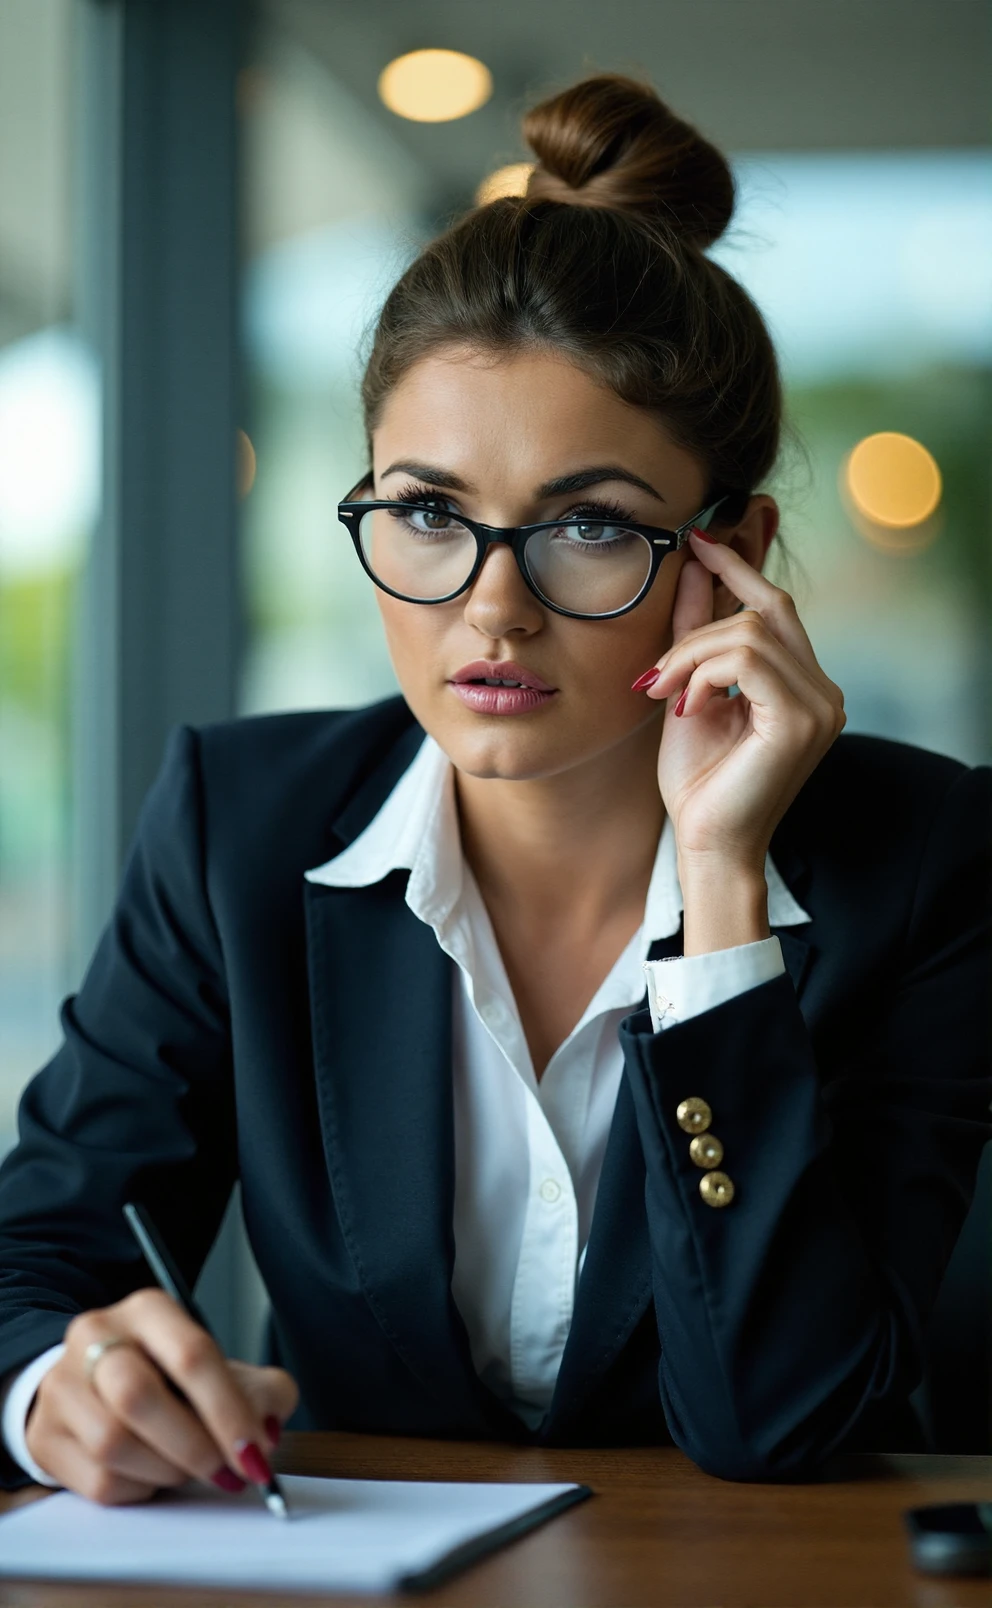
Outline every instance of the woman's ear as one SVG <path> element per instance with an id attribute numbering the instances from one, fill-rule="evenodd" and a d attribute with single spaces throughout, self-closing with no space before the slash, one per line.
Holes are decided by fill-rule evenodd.
<path id="1" fill-rule="evenodd" d="M 777 531 L 779 523 L 779 508 L 774 499 L 763 493 L 751 497 L 743 516 L 732 528 L 727 543 L 760 573 L 763 569 L 769 547 Z M 738 611 L 742 601 L 731 593 L 723 581 L 714 581 L 714 620 L 726 618 Z"/>

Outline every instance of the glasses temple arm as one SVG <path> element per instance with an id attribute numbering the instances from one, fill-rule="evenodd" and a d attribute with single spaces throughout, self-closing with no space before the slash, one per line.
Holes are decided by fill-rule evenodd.
<path id="1" fill-rule="evenodd" d="M 728 496 L 724 495 L 680 528 L 677 533 L 676 551 L 680 550 L 686 542 L 693 528 L 697 527 L 707 531 L 712 518 L 721 505 L 728 500 Z"/>

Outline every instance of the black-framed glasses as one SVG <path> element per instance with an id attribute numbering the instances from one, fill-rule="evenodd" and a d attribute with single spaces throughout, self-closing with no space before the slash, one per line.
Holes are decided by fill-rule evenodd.
<path id="1" fill-rule="evenodd" d="M 525 583 L 544 605 L 560 614 L 577 618 L 612 618 L 632 610 L 647 594 L 667 553 L 681 549 L 693 526 L 706 530 L 718 509 L 735 494 L 727 493 L 674 530 L 654 526 L 585 517 L 566 518 L 518 527 L 492 527 L 446 509 L 442 500 L 402 501 L 345 500 L 338 504 L 338 517 L 349 531 L 362 566 L 378 588 L 403 601 L 430 604 L 449 602 L 473 585 L 492 543 L 505 542 L 511 547 Z"/>

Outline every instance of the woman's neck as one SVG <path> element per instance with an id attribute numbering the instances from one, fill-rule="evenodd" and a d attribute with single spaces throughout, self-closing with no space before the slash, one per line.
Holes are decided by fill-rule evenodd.
<path id="1" fill-rule="evenodd" d="M 564 926 L 576 940 L 643 907 L 665 814 L 657 782 L 658 730 L 653 723 L 587 765 L 537 780 L 481 779 L 456 771 L 455 780 L 463 850 L 491 914 L 520 923 L 537 935 L 550 935 Z"/>

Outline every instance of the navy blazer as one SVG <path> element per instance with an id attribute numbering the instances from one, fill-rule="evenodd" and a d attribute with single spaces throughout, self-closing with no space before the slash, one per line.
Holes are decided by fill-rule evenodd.
<path id="1" fill-rule="evenodd" d="M 778 930 L 787 972 L 655 1035 L 645 1001 L 619 1028 L 625 1062 L 574 1313 L 550 1410 L 532 1433 L 478 1380 L 453 1294 L 452 962 L 404 903 L 405 871 L 363 889 L 327 888 L 303 877 L 358 836 L 410 762 L 424 734 L 398 696 L 359 710 L 270 715 L 173 730 L 129 851 L 116 904 L 79 990 L 61 1004 L 62 1045 L 26 1088 L 19 1109 L 20 1142 L 0 1167 L 0 1376 L 60 1339 L 70 1316 L 151 1283 L 120 1210 L 128 1197 L 146 1202 L 193 1284 L 240 1176 L 247 1230 L 272 1303 L 267 1356 L 294 1373 L 302 1400 L 289 1426 L 567 1444 L 677 1443 L 704 1470 L 734 1480 L 809 1478 L 830 1451 L 923 1445 L 907 1398 L 919 1380 L 927 1319 L 971 1198 L 982 1145 L 989 1135 L 992 771 L 890 740 L 842 733 L 793 801 L 770 843 L 774 862 L 813 922 Z M 675 1108 L 689 1095 L 708 1101 L 737 1195 L 721 1210 L 706 1205 Z M 652 958 L 681 953 L 682 932 L 651 947 Z M 11 1488 L 28 1480 L 4 1455 L 0 1483 Z"/>

